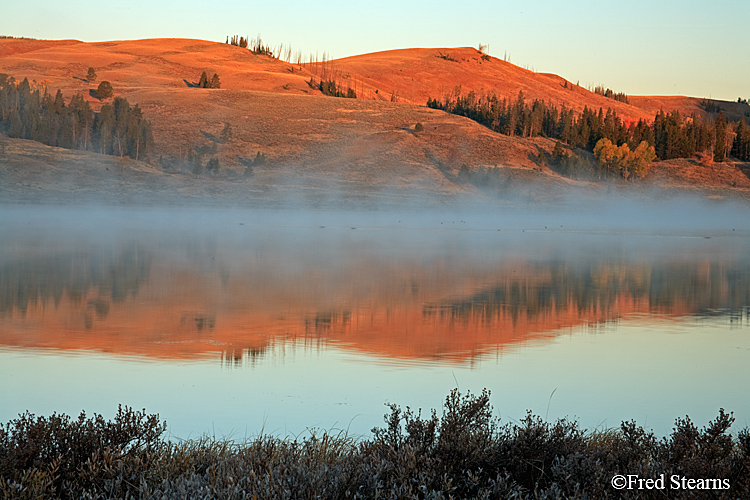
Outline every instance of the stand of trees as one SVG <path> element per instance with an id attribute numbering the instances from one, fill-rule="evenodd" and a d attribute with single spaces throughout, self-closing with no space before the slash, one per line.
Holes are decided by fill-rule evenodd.
<path id="1" fill-rule="evenodd" d="M 260 35 L 255 39 L 251 40 L 247 37 L 243 37 L 235 35 L 231 37 L 227 37 L 226 44 L 247 48 L 255 55 L 264 55 L 276 58 L 280 58 L 268 44 L 264 45 Z"/>
<path id="2" fill-rule="evenodd" d="M 332 79 L 326 80 L 321 80 L 316 87 L 311 79 L 307 84 L 313 88 L 317 87 L 324 95 L 343 98 L 352 98 L 356 99 L 357 97 L 355 90 L 350 87 L 347 88 L 346 92 L 343 91 L 343 87 L 339 84 L 337 85 L 336 81 Z"/>
<path id="3" fill-rule="evenodd" d="M 656 157 L 654 147 L 649 145 L 647 141 L 641 141 L 637 148 L 631 151 L 627 143 L 616 147 L 609 139 L 603 138 L 598 141 L 594 148 L 594 154 L 603 168 L 613 174 L 622 176 L 626 179 L 633 179 L 645 176 L 649 170 L 649 165 Z"/>
<path id="4" fill-rule="evenodd" d="M 219 76 L 216 72 L 209 80 L 207 73 L 203 71 L 199 79 L 198 87 L 201 88 L 215 89 L 219 89 L 221 85 Z"/>
<path id="5" fill-rule="evenodd" d="M 226 42 L 226 44 L 230 44 L 234 46 L 238 46 L 242 48 L 247 48 L 248 44 L 248 38 L 235 35 L 230 38 L 231 37 L 227 37 Z"/>
<path id="6" fill-rule="evenodd" d="M 602 86 L 596 86 L 593 91 L 595 93 L 602 96 L 621 102 L 625 103 L 629 103 L 627 95 L 624 93 L 617 93 L 607 87 L 606 89 Z"/>
<path id="7" fill-rule="evenodd" d="M 722 161 L 728 153 L 741 161 L 750 161 L 750 129 L 744 121 L 728 123 L 720 111 L 714 120 L 703 121 L 696 115 L 684 119 L 677 110 L 667 114 L 661 111 L 656 114 L 653 124 L 640 120 L 636 123 L 627 124 L 611 109 L 594 111 L 586 106 L 580 114 L 564 106 L 558 108 L 537 99 L 528 104 L 521 91 L 513 102 L 490 93 L 479 97 L 473 91 L 463 94 L 459 85 L 441 101 L 431 98 L 427 102 L 427 106 L 470 118 L 494 131 L 511 136 L 531 137 L 541 136 L 560 140 L 571 148 L 580 148 L 592 152 L 600 139 L 608 139 L 616 148 L 626 144 L 631 152 L 636 150 L 644 141 L 655 150 L 656 157 L 662 160 L 692 156 L 701 151 L 713 152 L 716 161 Z"/>
<path id="8" fill-rule="evenodd" d="M 153 143 L 151 125 L 144 117 L 139 105 L 131 106 L 125 98 L 117 97 L 110 103 L 103 105 L 99 113 L 95 113 L 81 94 L 75 94 L 66 105 L 60 89 L 53 96 L 44 89 L 34 88 L 26 78 L 18 84 L 14 78 L 0 73 L 0 130 L 5 131 L 9 137 L 34 140 L 52 146 L 91 151 L 110 155 L 129 156 L 135 159 L 142 159 L 148 152 Z"/>

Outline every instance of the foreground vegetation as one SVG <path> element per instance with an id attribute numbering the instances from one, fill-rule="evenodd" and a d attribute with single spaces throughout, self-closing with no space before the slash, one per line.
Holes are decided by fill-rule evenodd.
<path id="1" fill-rule="evenodd" d="M 501 425 L 494 416 L 487 391 L 479 395 L 452 393 L 446 398 L 441 417 L 434 410 L 428 418 L 391 404 L 385 427 L 373 429 L 372 439 L 358 442 L 344 435 L 315 435 L 299 440 L 262 436 L 244 443 L 205 439 L 173 443 L 163 438 L 167 426 L 156 416 L 121 407 L 111 422 L 98 415 L 72 420 L 63 414 L 40 418 L 26 413 L 0 427 L 0 494 L 4 498 L 391 498 L 417 499 L 468 498 L 750 498 L 750 434 L 745 429 L 733 437 L 727 432 L 734 420 L 721 409 L 718 417 L 700 430 L 687 418 L 677 420 L 673 434 L 660 440 L 633 422 L 624 422 L 619 429 L 591 432 L 580 429 L 577 423 L 563 419 L 551 424 L 529 413 L 520 423 Z M 633 474 L 643 478 L 667 477 L 665 489 L 617 490 L 610 483 L 616 474 Z M 693 479 L 693 490 L 674 489 L 670 477 Z"/>

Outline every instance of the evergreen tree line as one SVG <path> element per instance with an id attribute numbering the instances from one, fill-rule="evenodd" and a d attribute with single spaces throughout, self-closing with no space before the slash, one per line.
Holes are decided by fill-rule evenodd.
<path id="1" fill-rule="evenodd" d="M 596 86 L 593 91 L 596 94 L 621 102 L 625 103 L 629 103 L 628 96 L 624 93 L 617 93 L 607 87 L 606 89 L 602 86 Z"/>
<path id="2" fill-rule="evenodd" d="M 110 155 L 129 156 L 138 160 L 147 154 L 153 142 L 151 125 L 144 117 L 139 105 L 131 106 L 125 98 L 116 97 L 113 102 L 103 105 L 99 113 L 95 113 L 81 94 L 74 95 L 67 105 L 59 88 L 54 97 L 44 89 L 33 88 L 27 78 L 18 84 L 14 78 L 0 73 L 0 130 L 5 131 L 9 137 L 34 140 L 52 146 L 89 151 Z"/>
<path id="3" fill-rule="evenodd" d="M 715 161 L 723 161 L 727 153 L 742 161 L 750 161 L 750 133 L 746 121 L 728 123 L 720 111 L 715 119 L 705 121 L 694 115 L 685 120 L 677 110 L 670 113 L 658 112 L 652 125 L 640 119 L 637 123 L 626 124 L 610 107 L 605 113 L 601 107 L 598 111 L 585 107 L 579 114 L 563 105 L 560 109 L 536 98 L 531 104 L 526 102 L 522 90 L 514 101 L 488 94 L 478 97 L 473 91 L 463 94 L 459 85 L 441 101 L 431 98 L 427 102 L 428 107 L 467 117 L 497 132 L 510 136 L 532 137 L 539 136 L 560 140 L 572 148 L 581 148 L 591 152 L 601 139 L 607 139 L 617 147 L 627 144 L 631 150 L 636 150 L 643 140 L 655 148 L 656 155 L 661 160 L 694 156 L 697 152 L 708 151 L 713 152 Z"/>

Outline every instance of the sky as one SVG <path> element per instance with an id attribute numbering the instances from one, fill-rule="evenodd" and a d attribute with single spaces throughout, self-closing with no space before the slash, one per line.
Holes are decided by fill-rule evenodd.
<path id="1" fill-rule="evenodd" d="M 133 0 L 105 3 L 87 0 L 29 0 L 4 6 L 0 18 L 0 35 L 21 36 L 46 39 L 76 39 L 86 41 L 174 37 L 224 41 L 228 35 L 261 36 L 264 42 L 272 46 L 283 44 L 306 55 L 326 53 L 331 58 L 409 47 L 450 47 L 487 45 L 489 54 L 538 72 L 553 73 L 586 87 L 601 85 L 629 95 L 683 95 L 727 100 L 750 99 L 750 0 L 645 0 L 621 1 L 555 0 L 521 1 L 511 0 L 448 2 L 437 0 L 384 0 L 365 2 L 258 1 Z"/>

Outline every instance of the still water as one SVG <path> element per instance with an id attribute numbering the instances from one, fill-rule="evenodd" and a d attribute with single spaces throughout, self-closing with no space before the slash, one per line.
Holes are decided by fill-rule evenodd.
<path id="1" fill-rule="evenodd" d="M 676 417 L 688 415 L 702 426 L 723 408 L 736 414 L 735 430 L 750 425 L 750 225 L 746 207 L 681 203 L 644 210 L 615 204 L 599 210 L 571 207 L 377 211 L 273 210 L 0 206 L 0 421 L 6 421 L 27 410 L 35 414 L 95 412 L 111 418 L 120 403 L 161 415 L 177 439 L 209 435 L 241 439 L 264 433 L 295 436 L 314 428 L 367 437 L 372 427 L 382 425 L 388 402 L 416 408 L 438 408 L 452 387 L 475 392 L 491 389 L 493 406 L 503 422 L 517 421 L 529 410 L 547 419 L 576 418 L 587 429 L 612 427 L 630 418 L 662 435 L 669 433 Z"/>

